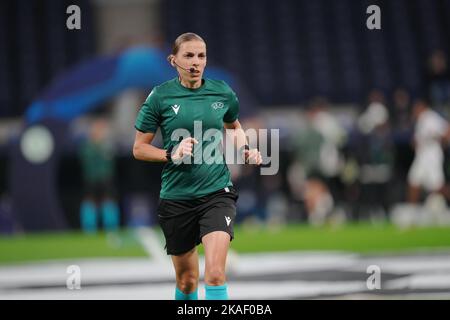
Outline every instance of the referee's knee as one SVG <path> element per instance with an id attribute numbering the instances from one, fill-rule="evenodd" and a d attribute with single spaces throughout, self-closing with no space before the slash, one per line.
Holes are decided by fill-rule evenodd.
<path id="1" fill-rule="evenodd" d="M 225 282 L 225 272 L 226 271 L 221 268 L 211 268 L 210 270 L 206 270 L 205 275 L 205 283 L 208 285 L 212 286 L 216 286 L 223 285 Z"/>
<path id="2" fill-rule="evenodd" d="M 183 274 L 178 277 L 177 278 L 177 285 L 179 289 L 180 290 L 185 293 L 189 293 L 193 292 L 197 288 L 198 282 L 198 275 L 194 272 L 184 272 Z"/>

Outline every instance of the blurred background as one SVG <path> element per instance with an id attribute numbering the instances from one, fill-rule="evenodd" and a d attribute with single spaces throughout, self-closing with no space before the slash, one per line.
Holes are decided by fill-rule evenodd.
<path id="1" fill-rule="evenodd" d="M 156 217 L 162 165 L 141 162 L 133 159 L 134 122 L 141 105 L 153 87 L 176 76 L 176 72 L 165 60 L 176 37 L 185 32 L 196 32 L 206 41 L 208 53 L 207 77 L 226 80 L 240 98 L 240 119 L 244 128 L 279 129 L 279 172 L 275 175 L 263 176 L 257 168 L 230 165 L 233 182 L 239 191 L 236 240 L 229 260 L 235 263 L 236 281 L 243 277 L 236 263 L 245 261 L 242 255 L 266 252 L 297 252 L 294 265 L 311 262 L 311 270 L 333 270 L 333 276 L 317 275 L 320 284 L 354 279 L 356 290 L 346 287 L 337 293 L 359 292 L 367 276 L 360 254 L 420 252 L 416 262 L 434 261 L 436 266 L 450 266 L 450 259 L 445 250 L 450 247 L 450 154 L 447 123 L 450 115 L 450 0 L 394 0 L 390 1 L 316 0 L 183 1 L 179 0 L 79 0 L 7 0 L 0 3 L 0 259 L 5 268 L 0 273 L 0 295 L 6 299 L 36 280 L 31 276 L 18 283 L 8 282 L 14 269 L 7 265 L 61 259 L 84 259 L 91 257 L 142 259 L 147 256 L 163 264 L 167 262 Z M 430 172 L 444 178 L 427 180 L 427 173 L 416 179 L 408 178 L 418 149 L 417 137 L 421 134 L 438 143 L 437 160 L 424 163 L 436 168 Z M 337 291 L 320 289 L 305 292 L 280 289 L 280 298 L 334 297 Z M 381 29 L 367 29 L 368 7 L 375 4 L 381 9 Z M 412 287 L 411 282 L 394 282 L 391 289 L 398 295 L 432 290 Z M 70 5 L 78 5 L 80 29 L 70 30 L 67 24 L 75 11 L 66 12 Z M 423 110 L 433 114 L 425 133 L 417 133 L 420 115 Z M 441 285 L 440 294 L 450 294 L 450 274 L 432 279 Z M 256 290 L 236 289 L 236 296 L 244 298 L 263 298 Z M 410 261 L 390 270 L 392 279 L 412 271 L 403 268 L 414 263 Z M 343 275 L 330 267 L 343 259 L 353 267 Z M 289 279 L 317 279 L 312 274 L 290 274 Z M 154 285 L 142 264 L 143 282 Z M 37 291 L 27 291 L 15 297 L 34 297 Z M 344 256 L 320 255 L 330 252 L 346 252 Z M 58 290 L 47 297 L 63 297 Z M 127 295 L 107 296 L 96 297 L 122 298 Z M 267 282 L 278 277 L 262 276 Z M 146 292 L 142 298 L 157 298 Z M 158 135 L 155 143 L 160 146 L 162 138 Z"/>

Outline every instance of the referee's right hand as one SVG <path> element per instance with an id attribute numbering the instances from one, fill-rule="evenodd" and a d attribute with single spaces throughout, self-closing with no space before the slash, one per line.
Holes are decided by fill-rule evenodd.
<path id="1" fill-rule="evenodd" d="M 192 154 L 194 144 L 198 144 L 198 142 L 195 138 L 189 137 L 184 139 L 183 139 L 176 148 L 176 149 L 172 154 L 172 160 L 175 162 L 182 159 L 187 156 L 193 156 L 193 152 Z"/>

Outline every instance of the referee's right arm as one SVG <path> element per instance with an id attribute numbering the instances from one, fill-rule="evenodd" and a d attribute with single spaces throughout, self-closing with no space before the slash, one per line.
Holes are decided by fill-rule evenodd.
<path id="1" fill-rule="evenodd" d="M 150 132 L 146 133 L 136 130 L 135 141 L 133 147 L 133 156 L 138 160 L 153 162 L 169 162 L 167 150 L 161 149 L 156 147 L 151 144 L 155 135 L 155 133 Z M 174 148 L 175 150 L 169 153 L 171 154 L 170 159 L 176 163 L 180 160 L 187 156 L 189 157 L 193 156 L 193 145 L 198 143 L 197 139 L 190 137 L 185 138 Z"/>
<path id="2" fill-rule="evenodd" d="M 133 156 L 138 160 L 154 162 L 167 162 L 166 154 L 166 150 L 158 148 L 150 144 L 154 140 L 155 133 L 146 133 L 136 130 L 136 134 L 134 143 L 133 148 Z"/>

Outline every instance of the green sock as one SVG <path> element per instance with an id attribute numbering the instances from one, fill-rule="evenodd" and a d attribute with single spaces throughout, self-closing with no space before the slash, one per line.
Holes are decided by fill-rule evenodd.
<path id="1" fill-rule="evenodd" d="M 206 297 L 205 295 L 206 300 L 228 300 L 227 284 L 222 285 L 218 286 L 213 286 L 205 285 L 205 290 Z"/>
<path id="2" fill-rule="evenodd" d="M 198 300 L 198 290 L 197 288 L 194 292 L 187 294 L 183 292 L 177 287 L 176 286 L 175 295 L 175 300 Z"/>
<path id="3" fill-rule="evenodd" d="M 81 227 L 84 232 L 89 233 L 95 233 L 97 230 L 97 215 L 96 208 L 93 202 L 86 200 L 82 202 L 80 209 L 80 213 Z"/>

